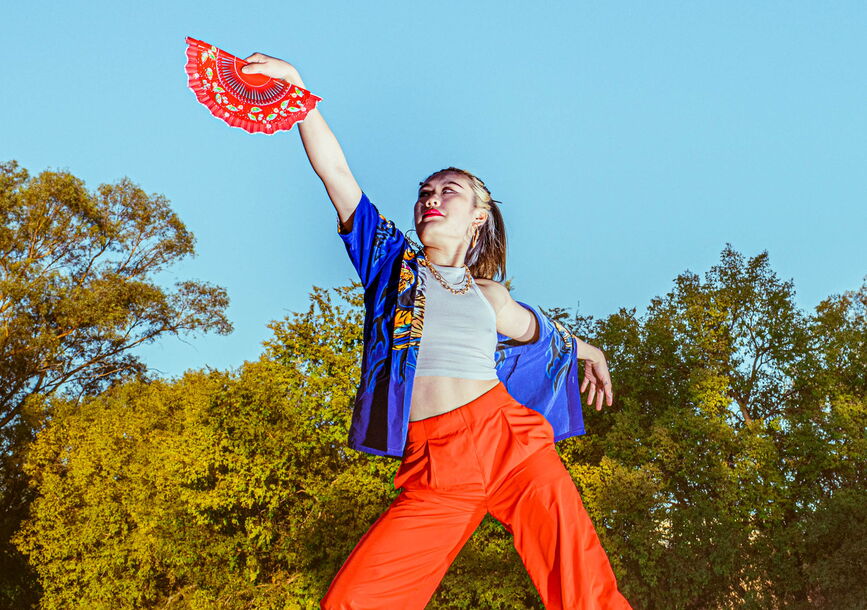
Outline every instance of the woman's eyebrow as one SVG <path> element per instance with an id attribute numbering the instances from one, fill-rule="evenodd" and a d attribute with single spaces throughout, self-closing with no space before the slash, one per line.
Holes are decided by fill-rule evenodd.
<path id="1" fill-rule="evenodd" d="M 462 189 L 464 188 L 462 185 L 454 181 L 448 181 L 443 184 L 451 184 L 456 186 Z M 419 191 L 420 191 L 426 187 L 428 187 L 431 185 L 428 183 L 424 183 L 419 187 Z"/>

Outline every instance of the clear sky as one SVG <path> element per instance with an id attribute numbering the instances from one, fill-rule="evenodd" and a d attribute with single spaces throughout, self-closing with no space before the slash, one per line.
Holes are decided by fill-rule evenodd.
<path id="1" fill-rule="evenodd" d="M 68 169 L 92 187 L 128 176 L 147 191 L 164 194 L 197 238 L 197 256 L 173 267 L 163 280 L 197 278 L 228 288 L 233 335 L 167 340 L 141 351 L 148 365 L 169 376 L 206 365 L 227 369 L 259 356 L 269 321 L 306 307 L 311 286 L 338 286 L 354 278 L 326 193 L 307 163 L 296 129 L 270 136 L 248 134 L 212 117 L 186 86 L 184 36 L 202 39 L 242 57 L 257 50 L 295 63 L 310 90 L 324 98 L 319 107 L 340 140 L 359 183 L 381 211 L 405 231 L 412 226 L 411 208 L 419 181 L 432 171 L 452 164 L 478 173 L 503 205 L 509 240 L 509 272 L 517 299 L 545 307 L 563 306 L 602 318 L 622 307 L 645 309 L 651 297 L 669 292 L 674 278 L 686 269 L 702 274 L 717 262 L 726 242 L 748 257 L 766 250 L 779 277 L 794 280 L 799 306 L 811 310 L 824 297 L 859 287 L 867 271 L 867 35 L 867 2 L 770 2 L 329 2 L 286 3 L 172 2 L 121 3 L 102 1 L 4 4 L 0 37 L 0 78 L 5 106 L 0 123 L 0 160 L 16 159 L 34 174 L 43 169 Z"/>

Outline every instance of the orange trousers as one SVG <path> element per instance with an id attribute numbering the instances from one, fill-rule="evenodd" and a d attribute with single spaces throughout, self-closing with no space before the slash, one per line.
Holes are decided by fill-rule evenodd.
<path id="1" fill-rule="evenodd" d="M 323 609 L 424 609 L 453 560 L 487 513 L 491 513 L 513 536 L 514 545 L 546 607 L 591 610 L 631 608 L 618 589 L 613 571 L 574 484 L 555 449 L 553 428 L 541 414 L 515 401 L 502 383 L 458 409 L 427 419 L 410 422 L 405 453 L 394 480 L 395 489 L 404 489 L 361 539 L 339 571 L 320 604 Z"/>

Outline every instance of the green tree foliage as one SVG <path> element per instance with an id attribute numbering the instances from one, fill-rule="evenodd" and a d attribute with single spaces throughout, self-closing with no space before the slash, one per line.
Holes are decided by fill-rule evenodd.
<path id="1" fill-rule="evenodd" d="M 199 282 L 184 281 L 167 290 L 155 283 L 154 276 L 182 257 L 193 254 L 194 239 L 160 194 L 149 196 L 127 179 L 88 192 L 81 180 L 66 172 L 45 171 L 34 178 L 14 161 L 0 164 L 0 509 L 0 604 L 20 608 L 32 602 L 28 572 L 19 555 L 8 543 L 30 501 L 21 472 L 21 457 L 38 424 L 49 415 L 44 397 L 61 392 L 74 403 L 76 397 L 95 394 L 118 380 L 144 374 L 145 368 L 130 350 L 164 335 L 206 331 L 228 333 L 232 328 L 224 314 L 228 301 L 224 289 Z"/>
<path id="2" fill-rule="evenodd" d="M 232 328 L 223 313 L 228 301 L 224 290 L 201 282 L 185 281 L 177 284 L 174 291 L 167 291 L 151 281 L 154 275 L 182 257 L 194 253 L 194 239 L 160 194 L 149 196 L 126 178 L 114 185 L 101 185 L 96 193 L 88 192 L 81 180 L 68 173 L 44 171 L 34 179 L 14 162 L 0 164 L 0 387 L 0 430 L 13 421 L 29 396 L 50 393 L 58 389 L 94 394 L 121 375 L 145 370 L 130 349 L 167 333 L 213 330 L 227 334 Z"/>
<path id="3" fill-rule="evenodd" d="M 609 355 L 615 387 L 615 407 L 601 411 L 585 409 L 588 434 L 558 444 L 612 561 L 622 588 L 636 608 L 860 608 L 865 598 L 865 425 L 867 421 L 867 288 L 825 299 L 810 316 L 794 307 L 792 283 L 780 281 L 769 268 L 766 252 L 747 260 L 727 247 L 703 281 L 688 271 L 677 278 L 670 293 L 654 300 L 643 316 L 626 309 L 598 321 L 556 309 L 550 312 Z M 261 358 L 233 372 L 191 372 L 178 381 L 131 381 L 80 402 L 56 400 L 55 415 L 33 444 L 25 464 L 38 498 L 15 543 L 27 554 L 45 589 L 42 607 L 312 608 L 361 535 L 393 499 L 397 461 L 354 452 L 345 446 L 360 354 L 362 299 L 357 285 L 327 291 L 314 287 L 309 310 L 270 325 L 273 333 Z M 489 518 L 477 531 L 444 579 L 431 608 L 542 608 L 504 530 Z"/>
<path id="4" fill-rule="evenodd" d="M 826 298 L 809 317 L 794 307 L 794 286 L 775 277 L 765 252 L 747 260 L 728 245 L 703 282 L 693 273 L 680 274 L 668 295 L 654 299 L 643 318 L 623 309 L 601 322 L 575 316 L 572 327 L 606 347 L 615 385 L 615 409 L 603 414 L 585 410 L 590 436 L 561 442 L 559 450 L 571 468 L 617 567 L 628 598 L 639 608 L 862 608 L 867 596 L 865 562 L 860 559 L 867 551 L 867 496 L 864 466 L 867 419 L 867 284 L 857 291 Z"/>
<path id="5" fill-rule="evenodd" d="M 136 608 L 147 607 L 210 608 L 260 608 L 313 607 L 357 541 L 396 495 L 392 483 L 399 461 L 373 457 L 345 447 L 360 358 L 362 298 L 357 285 L 330 291 L 314 289 L 309 310 L 272 325 L 273 335 L 259 361 L 245 364 L 237 373 L 191 372 L 176 382 L 138 381 L 116 386 L 78 405 L 57 400 L 53 422 L 41 433 L 28 454 L 27 470 L 39 495 L 31 508 L 32 516 L 15 538 L 36 568 L 44 589 L 42 607 Z M 479 608 L 479 600 L 488 600 L 491 607 L 515 607 L 514 600 L 537 598 L 501 527 L 486 522 L 452 571 L 440 594 L 444 607 Z"/>

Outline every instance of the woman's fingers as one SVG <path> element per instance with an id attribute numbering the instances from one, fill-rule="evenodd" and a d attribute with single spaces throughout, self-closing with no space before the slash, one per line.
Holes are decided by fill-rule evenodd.
<path id="1" fill-rule="evenodd" d="M 579 393 L 583 393 L 588 386 L 588 384 L 595 384 L 596 376 L 593 365 L 590 361 L 585 361 L 585 372 L 583 382 L 580 389 Z"/>
<path id="2" fill-rule="evenodd" d="M 248 63 L 241 68 L 242 72 L 249 74 L 263 73 L 263 69 L 271 58 L 261 53 L 256 52 L 243 60 Z"/>
<path id="3" fill-rule="evenodd" d="M 595 401 L 597 412 L 603 408 L 603 403 L 612 406 L 613 402 L 613 389 L 606 363 L 592 363 L 588 361 L 585 368 L 585 373 L 583 381 L 580 387 L 579 393 L 583 393 L 589 387 L 587 399 L 587 405 L 592 407 Z"/>
<path id="4" fill-rule="evenodd" d="M 241 68 L 242 72 L 249 74 L 261 73 L 267 64 L 268 57 L 260 53 L 254 53 L 254 54 L 245 59 L 248 64 Z"/>
<path id="5" fill-rule="evenodd" d="M 272 78 L 285 80 L 303 88 L 303 83 L 297 70 L 290 64 L 283 60 L 257 52 L 244 59 L 247 64 L 240 69 L 244 74 L 261 74 Z"/>

